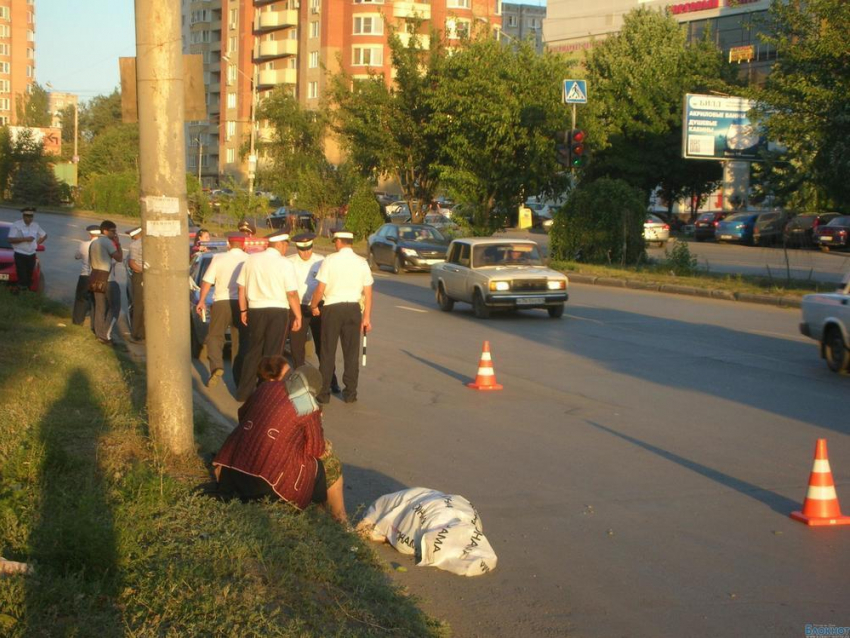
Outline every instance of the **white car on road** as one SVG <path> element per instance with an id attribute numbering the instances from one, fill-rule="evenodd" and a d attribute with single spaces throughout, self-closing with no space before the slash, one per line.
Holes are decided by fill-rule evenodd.
<path id="1" fill-rule="evenodd" d="M 800 325 L 801 333 L 819 342 L 821 357 L 825 359 L 830 370 L 839 374 L 847 374 L 850 369 L 850 331 L 850 273 L 848 273 L 839 289 L 834 293 L 824 293 L 805 295 L 802 301 L 802 321 Z"/>

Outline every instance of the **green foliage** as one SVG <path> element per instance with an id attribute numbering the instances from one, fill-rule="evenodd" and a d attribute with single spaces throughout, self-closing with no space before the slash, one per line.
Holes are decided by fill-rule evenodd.
<path id="1" fill-rule="evenodd" d="M 137 124 L 117 124 L 103 130 L 87 144 L 85 150 L 81 154 L 79 169 L 80 180 L 84 180 L 88 175 L 99 174 L 133 172 L 138 172 L 139 142 L 139 130 Z"/>
<path id="2" fill-rule="evenodd" d="M 219 212 L 227 216 L 236 223 L 245 218 L 264 219 L 268 215 L 269 203 L 265 197 L 257 196 L 243 188 L 240 188 L 233 180 L 229 180 L 223 186 L 233 191 L 232 195 L 219 198 Z"/>
<path id="3" fill-rule="evenodd" d="M 196 175 L 187 172 L 186 178 L 187 196 L 187 203 L 191 217 L 199 224 L 202 225 L 212 216 L 212 207 L 208 197 L 204 191 L 201 184 Z"/>
<path id="4" fill-rule="evenodd" d="M 133 217 L 141 217 L 138 184 L 138 176 L 135 171 L 125 171 L 120 173 L 90 174 L 84 181 L 80 190 L 80 204 L 86 209 L 109 214 Z"/>
<path id="5" fill-rule="evenodd" d="M 49 98 L 45 89 L 37 83 L 33 83 L 30 93 L 23 92 L 16 97 L 16 109 L 18 126 L 35 127 L 50 127 L 52 123 L 52 117 L 49 108 Z"/>
<path id="6" fill-rule="evenodd" d="M 79 125 L 83 139 L 89 142 L 107 129 L 122 123 L 121 94 L 117 88 L 108 96 L 96 96 L 81 106 L 79 116 Z"/>
<path id="7" fill-rule="evenodd" d="M 433 113 L 427 128 L 433 136 L 439 138 L 440 160 L 438 170 L 441 182 L 455 198 L 472 206 L 474 227 L 493 227 L 496 221 L 494 211 L 515 211 L 526 196 L 564 191 L 566 180 L 557 163 L 554 150 L 556 133 L 568 127 L 568 112 L 561 103 L 560 85 L 571 69 L 562 57 L 548 53 L 539 56 L 528 42 L 506 46 L 488 36 L 471 42 L 440 60 L 439 81 L 429 97 Z"/>
<path id="8" fill-rule="evenodd" d="M 50 204 L 58 204 L 67 199 L 69 195 L 67 186 L 60 184 L 52 169 L 49 158 L 45 155 L 43 145 L 35 139 L 34 132 L 28 129 L 21 130 L 13 142 L 5 128 L 0 139 L 0 185 L 5 196 L 18 203 L 39 205 Z"/>
<path id="9" fill-rule="evenodd" d="M 380 207 L 369 184 L 364 182 L 357 189 L 351 199 L 345 221 L 345 229 L 354 233 L 355 240 L 363 239 L 378 229 L 385 221 L 380 211 Z"/>
<path id="10" fill-rule="evenodd" d="M 807 209 L 837 208 L 850 213 L 850 69 L 848 65 L 850 5 L 846 0 L 810 0 L 806 2 L 776 2 L 771 4 L 770 15 L 771 35 L 765 39 L 777 49 L 777 60 L 763 90 L 756 94 L 760 102 L 759 112 L 766 123 L 769 138 L 786 146 L 788 151 L 763 167 L 762 181 L 766 183 L 768 194 L 777 196 L 784 203 Z"/>
<path id="11" fill-rule="evenodd" d="M 553 226 L 550 232 L 550 254 L 554 260 L 569 261 L 573 260 L 589 263 L 603 263 L 634 264 L 645 257 L 645 243 L 643 237 L 643 229 L 645 210 L 641 194 L 625 181 L 602 178 L 594 182 L 581 184 L 573 190 L 564 207 L 555 213 Z"/>
<path id="12" fill-rule="evenodd" d="M 636 9 L 626 15 L 620 32 L 605 39 L 590 51 L 586 60 L 589 84 L 593 87 L 593 99 L 579 111 L 580 125 L 588 130 L 588 144 L 593 150 L 593 158 L 585 172 L 588 179 L 606 176 L 625 180 L 643 192 L 646 201 L 651 191 L 661 184 L 667 197 L 672 199 L 711 190 L 719 177 L 719 166 L 712 162 L 681 159 L 682 103 L 685 93 L 715 90 L 728 92 L 736 73 L 709 40 L 688 44 L 683 29 L 672 16 L 650 9 Z"/>
<path id="13" fill-rule="evenodd" d="M 698 271 L 698 261 L 697 257 L 691 254 L 688 243 L 684 241 L 678 241 L 674 243 L 672 250 L 665 248 L 664 259 L 664 267 L 676 275 L 690 277 L 696 275 Z"/>

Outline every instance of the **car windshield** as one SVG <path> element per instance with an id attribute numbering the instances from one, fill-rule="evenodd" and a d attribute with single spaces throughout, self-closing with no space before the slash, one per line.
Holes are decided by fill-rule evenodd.
<path id="1" fill-rule="evenodd" d="M 0 248 L 9 249 L 13 248 L 8 239 L 9 227 L 0 227 Z"/>
<path id="2" fill-rule="evenodd" d="M 424 242 L 438 242 L 445 241 L 443 237 L 436 229 L 426 226 L 399 226 L 399 236 L 403 241 Z"/>
<path id="3" fill-rule="evenodd" d="M 698 221 L 713 221 L 714 217 L 714 213 L 703 213 L 698 219 Z"/>
<path id="4" fill-rule="evenodd" d="M 728 217 L 723 221 L 728 222 L 744 222 L 751 221 L 755 219 L 756 215 L 746 214 L 735 214 Z"/>
<path id="5" fill-rule="evenodd" d="M 508 243 L 476 245 L 473 249 L 473 267 L 482 267 L 498 265 L 542 265 L 537 245 L 529 243 Z"/>
<path id="6" fill-rule="evenodd" d="M 826 225 L 831 226 L 850 226 L 850 216 L 843 216 L 833 219 Z"/>

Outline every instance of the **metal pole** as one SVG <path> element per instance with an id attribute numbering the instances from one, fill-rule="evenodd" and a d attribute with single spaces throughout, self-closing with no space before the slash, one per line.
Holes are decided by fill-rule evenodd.
<path id="1" fill-rule="evenodd" d="M 575 130 L 577 121 L 577 105 L 573 102 L 571 112 L 572 110 L 572 117 L 571 130 Z"/>
<path id="2" fill-rule="evenodd" d="M 147 351 L 147 401 L 149 426 L 155 441 L 164 451 L 176 454 L 191 453 L 194 449 L 191 377 L 190 372 L 190 321 L 187 291 L 189 245 L 187 227 L 187 198 L 185 177 L 183 71 L 181 48 L 181 27 L 180 4 L 171 0 L 135 0 L 137 88 L 140 142 L 140 183 L 141 209 L 144 234 L 144 290 Z"/>
<path id="3" fill-rule="evenodd" d="M 251 105 L 250 128 L 250 146 L 248 168 L 248 183 L 249 197 L 253 197 L 254 193 L 254 183 L 257 164 L 257 160 L 255 152 L 256 138 L 256 130 L 257 90 L 257 77 L 256 66 L 252 61 L 252 71 L 251 84 L 252 90 Z"/>
<path id="4" fill-rule="evenodd" d="M 74 150 L 73 157 L 75 164 L 78 160 L 78 103 L 75 103 L 74 134 Z"/>
<path id="5" fill-rule="evenodd" d="M 202 166 L 203 146 L 200 136 L 197 138 L 199 147 L 198 154 L 198 176 L 199 184 L 202 188 Z"/>

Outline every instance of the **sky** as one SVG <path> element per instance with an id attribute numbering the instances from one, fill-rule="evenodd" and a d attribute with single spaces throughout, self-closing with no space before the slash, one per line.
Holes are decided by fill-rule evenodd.
<path id="1" fill-rule="evenodd" d="M 118 58 L 135 56 L 134 0 L 85 0 L 74 2 L 67 0 L 36 0 L 36 81 L 49 91 L 76 93 L 83 102 L 99 95 L 109 95 L 119 84 Z M 526 4 L 545 5 L 547 0 L 524 0 Z"/>

